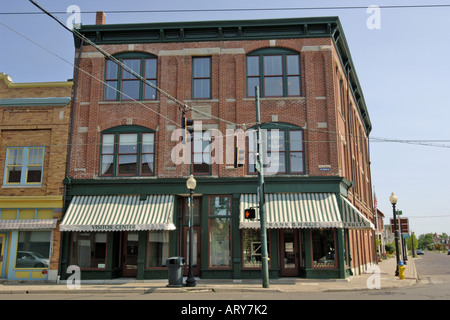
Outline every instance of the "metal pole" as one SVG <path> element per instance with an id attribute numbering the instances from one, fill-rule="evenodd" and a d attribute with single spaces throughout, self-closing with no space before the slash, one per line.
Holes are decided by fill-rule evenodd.
<path id="1" fill-rule="evenodd" d="M 399 234 L 397 226 L 397 220 L 396 213 L 395 204 L 391 204 L 393 205 L 393 218 L 394 222 L 395 238 L 396 256 L 396 269 L 395 276 L 398 276 L 399 274 L 398 266 L 400 259 L 399 254 L 399 243 L 398 245 L 399 238 Z"/>
<path id="2" fill-rule="evenodd" d="M 262 282 L 263 288 L 269 288 L 269 278 L 268 261 L 267 238 L 266 222 L 265 209 L 265 196 L 264 173 L 264 160 L 265 150 L 261 133 L 260 107 L 259 96 L 259 87 L 255 86 L 256 108 L 257 134 L 257 163 L 259 163 L 258 177 L 259 201 L 260 227 L 261 248 L 262 266 Z"/>
<path id="3" fill-rule="evenodd" d="M 189 202 L 189 264 L 188 277 L 186 281 L 186 286 L 189 287 L 195 287 L 196 285 L 196 281 L 193 272 L 193 252 L 194 246 L 193 248 L 194 243 L 193 236 L 193 191 L 194 190 L 190 189 Z"/>

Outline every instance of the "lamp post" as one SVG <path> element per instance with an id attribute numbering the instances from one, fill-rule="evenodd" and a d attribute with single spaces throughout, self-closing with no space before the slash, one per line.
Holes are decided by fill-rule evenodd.
<path id="1" fill-rule="evenodd" d="M 186 281 L 186 287 L 196 287 L 196 281 L 193 273 L 193 269 L 192 265 L 193 261 L 193 247 L 194 243 L 193 236 L 193 192 L 196 186 L 196 181 L 193 175 L 191 174 L 186 183 L 187 188 L 189 189 L 189 222 L 189 260 L 188 273 L 188 277 Z"/>
<path id="2" fill-rule="evenodd" d="M 400 261 L 399 254 L 399 246 L 398 244 L 399 236 L 397 224 L 396 211 L 395 207 L 398 200 L 397 196 L 393 193 L 392 193 L 389 199 L 393 207 L 393 217 L 394 223 L 395 237 L 396 257 L 396 269 L 395 276 L 398 276 L 399 274 L 398 266 Z"/>

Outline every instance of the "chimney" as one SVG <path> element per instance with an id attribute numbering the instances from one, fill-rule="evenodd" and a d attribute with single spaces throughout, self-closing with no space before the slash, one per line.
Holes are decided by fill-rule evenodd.
<path id="1" fill-rule="evenodd" d="M 106 16 L 104 12 L 102 11 L 97 11 L 96 14 L 96 25 L 102 25 L 106 24 Z"/>

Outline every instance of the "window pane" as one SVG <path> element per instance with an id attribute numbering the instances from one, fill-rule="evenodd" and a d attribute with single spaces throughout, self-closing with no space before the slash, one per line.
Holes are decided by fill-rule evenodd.
<path id="1" fill-rule="evenodd" d="M 316 267 L 326 267 L 324 268 L 336 267 L 335 262 L 335 247 L 334 230 L 328 229 L 322 230 L 312 230 L 313 254 L 313 266 Z"/>
<path id="2" fill-rule="evenodd" d="M 260 78 L 258 77 L 252 77 L 247 79 L 247 83 L 248 97 L 255 97 L 255 88 L 256 86 L 260 86 Z"/>
<path id="3" fill-rule="evenodd" d="M 247 76 L 259 76 L 260 73 L 259 58 L 258 56 L 250 56 L 248 57 L 247 58 Z"/>
<path id="4" fill-rule="evenodd" d="M 74 232 L 73 235 L 72 258 L 72 264 L 77 265 L 81 268 L 106 268 L 106 251 L 107 233 L 86 233 Z"/>
<path id="5" fill-rule="evenodd" d="M 146 59 L 145 62 L 145 78 L 148 79 L 156 79 L 157 77 L 157 60 L 155 59 Z"/>
<path id="6" fill-rule="evenodd" d="M 285 153 L 283 152 L 269 152 L 267 153 L 266 162 L 266 172 L 269 174 L 285 173 L 286 171 L 286 164 Z"/>
<path id="7" fill-rule="evenodd" d="M 211 197 L 210 200 L 210 210 L 209 215 L 212 216 L 216 216 L 231 215 L 230 198 L 228 197 L 221 197 L 217 196 L 219 197 Z"/>
<path id="8" fill-rule="evenodd" d="M 148 268 L 162 267 L 166 267 L 166 260 L 169 256 L 169 231 L 149 231 L 148 255 Z"/>
<path id="9" fill-rule="evenodd" d="M 7 174 L 7 183 L 20 183 L 21 179 L 22 166 L 23 156 L 23 148 L 8 148 L 7 157 L 7 170 L 6 168 Z"/>
<path id="10" fill-rule="evenodd" d="M 124 65 L 138 74 L 140 74 L 140 62 L 142 62 L 138 59 L 124 59 L 123 62 Z M 122 78 L 125 79 L 136 79 L 136 77 L 124 69 L 123 72 Z"/>
<path id="11" fill-rule="evenodd" d="M 29 166 L 28 169 L 26 182 L 29 183 L 39 183 L 41 182 L 42 172 L 42 167 L 40 166 Z"/>
<path id="12" fill-rule="evenodd" d="M 149 85 L 145 84 L 144 89 L 144 99 L 147 100 L 153 100 L 157 99 L 157 93 L 156 89 L 152 87 Z M 155 80 L 153 80 L 149 82 L 156 86 L 157 85 Z"/>
<path id="13" fill-rule="evenodd" d="M 210 98 L 210 79 L 195 79 L 194 82 L 194 98 L 199 99 Z"/>
<path id="14" fill-rule="evenodd" d="M 209 58 L 194 58 L 193 63 L 194 63 L 193 68 L 194 66 L 193 74 L 194 78 L 209 78 L 210 76 L 210 63 L 211 59 Z"/>
<path id="15" fill-rule="evenodd" d="M 290 131 L 289 136 L 290 134 L 290 150 L 293 151 L 302 151 L 303 149 L 303 132 L 301 131 Z"/>
<path id="16" fill-rule="evenodd" d="M 28 165 L 42 165 L 43 163 L 43 148 L 29 148 L 28 151 Z"/>
<path id="17" fill-rule="evenodd" d="M 288 84 L 288 96 L 299 96 L 300 94 L 300 79 L 298 76 L 292 77 L 294 76 L 291 76 L 287 78 Z"/>
<path id="18" fill-rule="evenodd" d="M 140 80 L 127 80 L 122 82 L 122 99 L 125 100 L 132 100 L 130 99 L 139 100 L 139 96 Z"/>
<path id="19" fill-rule="evenodd" d="M 102 137 L 102 153 L 105 154 L 105 153 L 112 154 L 114 150 L 114 134 L 104 134 Z"/>
<path id="20" fill-rule="evenodd" d="M 301 152 L 291 152 L 290 155 L 290 168 L 291 172 L 303 172 L 303 153 Z"/>
<path id="21" fill-rule="evenodd" d="M 119 153 L 122 154 L 126 153 L 129 154 L 133 154 L 137 153 L 137 134 L 120 134 L 119 139 Z"/>
<path id="22" fill-rule="evenodd" d="M 264 80 L 264 95 L 265 97 L 274 96 L 283 96 L 283 78 L 281 77 L 265 77 Z"/>
<path id="23" fill-rule="evenodd" d="M 106 78 L 107 80 L 112 79 L 117 79 L 118 77 L 117 73 L 118 69 L 118 65 L 114 62 L 110 60 L 108 60 L 106 64 Z"/>
<path id="24" fill-rule="evenodd" d="M 137 175 L 137 156 L 135 155 L 121 155 L 117 158 L 119 158 L 118 173 L 120 175 Z"/>
<path id="25" fill-rule="evenodd" d="M 16 268 L 48 268 L 49 266 L 50 247 L 51 231 L 19 231 L 19 237 L 17 247 L 16 264 Z"/>
<path id="26" fill-rule="evenodd" d="M 142 153 L 153 153 L 154 151 L 154 134 L 152 133 L 142 134 Z"/>
<path id="27" fill-rule="evenodd" d="M 209 236 L 209 241 L 210 245 L 209 252 L 209 267 L 231 267 L 230 232 L 230 218 L 216 218 L 214 219 L 210 219 Z"/>
<path id="28" fill-rule="evenodd" d="M 105 94 L 105 100 L 116 100 L 117 98 L 117 87 L 118 81 L 109 81 L 105 82 L 107 83 Z"/>
<path id="29" fill-rule="evenodd" d="M 267 133 L 267 147 L 266 145 L 267 151 L 275 150 L 282 151 L 286 150 L 285 149 L 285 136 L 284 138 L 285 133 L 284 131 L 280 131 L 280 130 L 275 129 L 273 130 L 268 130 Z"/>
<path id="30" fill-rule="evenodd" d="M 23 152 L 23 148 L 9 148 L 8 151 L 8 157 L 7 164 L 10 165 L 22 165 Z"/>
<path id="31" fill-rule="evenodd" d="M 7 182 L 10 183 L 20 183 L 21 177 L 22 166 L 9 166 L 8 169 L 8 177 Z"/>
<path id="32" fill-rule="evenodd" d="M 299 75 L 300 71 L 299 70 L 299 56 L 297 55 L 288 55 L 286 56 L 287 64 L 287 74 L 290 75 Z"/>
<path id="33" fill-rule="evenodd" d="M 154 173 L 154 155 L 152 154 L 143 154 L 142 157 L 142 163 L 141 174 L 146 175 L 153 175 Z"/>
<path id="34" fill-rule="evenodd" d="M 264 74 L 265 76 L 270 75 L 282 75 L 282 56 L 264 56 Z"/>
<path id="35" fill-rule="evenodd" d="M 260 236 L 260 230 L 252 229 L 244 229 L 242 233 L 243 233 L 243 261 L 244 267 L 249 268 L 261 268 L 262 264 L 261 254 L 262 250 Z M 270 238 L 267 242 L 267 247 L 270 248 Z M 270 249 L 269 252 L 269 258 L 270 256 Z"/>
<path id="36" fill-rule="evenodd" d="M 113 175 L 113 162 L 114 156 L 112 155 L 104 155 L 102 156 L 101 173 L 103 175 Z"/>

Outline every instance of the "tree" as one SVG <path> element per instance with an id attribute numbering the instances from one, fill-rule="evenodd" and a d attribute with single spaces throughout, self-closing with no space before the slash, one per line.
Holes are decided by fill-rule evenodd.
<path id="1" fill-rule="evenodd" d="M 418 243 L 418 248 L 423 248 L 421 249 L 427 248 L 431 245 L 433 244 L 433 234 L 431 233 L 427 233 L 429 234 L 421 235 L 419 236 Z"/>

